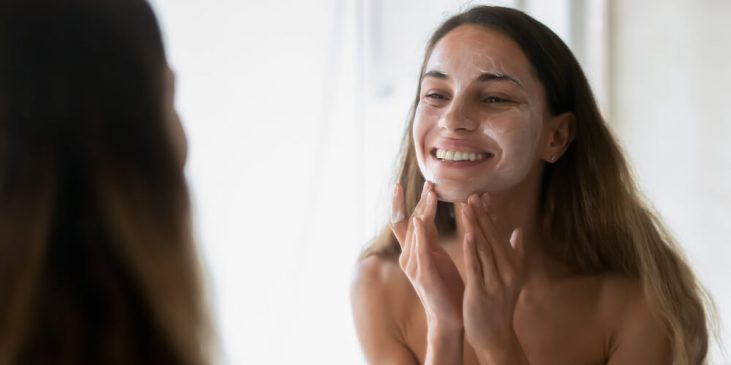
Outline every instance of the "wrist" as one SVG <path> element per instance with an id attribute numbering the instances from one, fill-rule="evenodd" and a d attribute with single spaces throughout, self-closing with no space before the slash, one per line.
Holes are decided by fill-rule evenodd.
<path id="1" fill-rule="evenodd" d="M 460 338 L 464 338 L 465 331 L 462 321 L 428 321 L 428 339 L 440 340 L 458 337 Z"/>
<path id="2" fill-rule="evenodd" d="M 475 349 L 478 360 L 481 365 L 505 365 L 509 364 L 522 365 L 527 365 L 529 364 L 526 356 L 516 336 L 514 338 L 500 345 L 490 346 L 485 346 Z"/>
<path id="3" fill-rule="evenodd" d="M 429 342 L 437 341 L 441 341 L 459 338 L 461 341 L 464 337 L 464 330 L 463 326 L 459 325 L 449 324 L 451 325 L 434 325 L 430 324 L 428 328 L 427 337 Z"/>
<path id="4" fill-rule="evenodd" d="M 443 364 L 462 364 L 463 358 L 462 358 L 464 346 L 464 330 L 459 328 L 443 328 L 430 325 L 427 334 L 427 349 L 424 365 Z"/>

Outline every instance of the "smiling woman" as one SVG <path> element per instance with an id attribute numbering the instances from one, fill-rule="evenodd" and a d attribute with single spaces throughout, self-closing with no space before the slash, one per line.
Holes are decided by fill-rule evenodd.
<path id="1" fill-rule="evenodd" d="M 417 105 L 413 129 L 417 160 L 428 181 L 433 181 L 441 200 L 450 202 L 465 201 L 470 192 L 482 193 L 492 190 L 502 190 L 523 181 L 532 168 L 539 143 L 545 143 L 546 136 L 559 125 L 567 132 L 571 114 L 566 113 L 551 121 L 550 128 L 541 129 L 544 116 L 544 94 L 539 82 L 531 75 L 529 62 L 514 42 L 497 32 L 472 25 L 457 28 L 445 36 L 433 51 L 421 84 L 421 102 Z M 541 151 L 546 159 L 560 154 L 555 147 L 547 151 Z M 466 162 L 462 155 L 471 153 L 481 160 Z M 564 134 L 560 148 L 566 146 Z"/>
<path id="2" fill-rule="evenodd" d="M 392 222 L 362 255 L 352 293 L 353 310 L 360 342 L 369 363 L 412 364 L 547 364 L 702 363 L 706 357 L 708 337 L 702 289 L 659 220 L 643 205 L 619 147 L 601 117 L 586 78 L 567 46 L 547 27 L 519 11 L 500 7 L 477 7 L 449 19 L 438 28 L 428 43 L 420 80 L 402 150 L 402 162 L 394 191 Z"/>

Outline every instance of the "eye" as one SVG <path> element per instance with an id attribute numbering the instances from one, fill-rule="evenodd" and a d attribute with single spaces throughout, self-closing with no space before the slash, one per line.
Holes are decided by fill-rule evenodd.
<path id="1" fill-rule="evenodd" d="M 432 92 L 425 95 L 425 98 L 427 98 L 435 100 L 445 100 L 448 98 L 444 95 L 439 93 L 433 92 Z"/>
<path id="2" fill-rule="evenodd" d="M 483 99 L 483 102 L 490 104 L 504 103 L 509 101 L 506 99 L 495 96 L 488 96 Z"/>
<path id="3" fill-rule="evenodd" d="M 447 93 L 439 91 L 428 91 L 424 94 L 423 99 L 425 104 L 435 107 L 441 107 L 449 103 L 450 96 Z"/>

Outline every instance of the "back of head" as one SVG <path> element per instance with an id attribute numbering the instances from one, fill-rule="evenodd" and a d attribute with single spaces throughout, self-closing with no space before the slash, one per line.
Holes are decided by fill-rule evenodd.
<path id="1" fill-rule="evenodd" d="M 3 0 L 0 4 L 0 364 L 202 364 L 202 337 L 206 330 L 194 249 L 190 235 L 188 195 L 179 155 L 174 148 L 164 100 L 166 62 L 160 33 L 152 10 L 144 0 Z"/>

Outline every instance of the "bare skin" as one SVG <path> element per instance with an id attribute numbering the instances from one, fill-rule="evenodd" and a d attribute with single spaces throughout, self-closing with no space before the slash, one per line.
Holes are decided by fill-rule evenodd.
<path id="1" fill-rule="evenodd" d="M 601 276 L 573 276 L 547 283 L 531 292 L 524 289 L 515 308 L 514 323 L 516 334 L 530 364 L 671 364 L 668 344 L 662 335 L 660 326 L 650 315 L 635 282 L 616 276 Z M 373 256 L 360 263 L 353 291 L 353 307 L 360 341 L 369 364 L 424 364 L 427 350 L 427 323 L 423 308 L 409 281 L 401 271 L 396 259 Z M 471 345 L 464 344 L 463 364 L 480 364 Z M 460 263 L 461 249 L 457 244 L 446 244 L 445 248 L 456 263 Z M 457 267 L 463 272 L 463 264 Z"/>
<path id="2" fill-rule="evenodd" d="M 418 205 L 411 217 L 403 215 L 403 192 L 398 186 L 394 192 L 392 229 L 403 250 L 400 258 L 371 256 L 359 263 L 352 291 L 352 304 L 358 335 L 369 364 L 665 364 L 671 363 L 670 346 L 660 324 L 653 316 L 637 281 L 608 273 L 592 276 L 579 274 L 557 262 L 542 249 L 544 240 L 539 234 L 537 209 L 540 193 L 540 180 L 544 165 L 559 159 L 571 142 L 574 119 L 571 114 L 549 115 L 542 87 L 519 48 L 510 39 L 497 32 L 474 26 L 459 26 L 438 42 L 427 64 L 427 76 L 423 77 L 421 100 L 416 112 L 414 132 L 417 159 L 423 174 L 436 183 L 426 183 Z M 457 231 L 452 237 L 439 237 L 433 224 L 437 199 L 455 202 Z M 442 160 L 439 148 L 482 154 L 482 159 L 458 162 Z"/>

